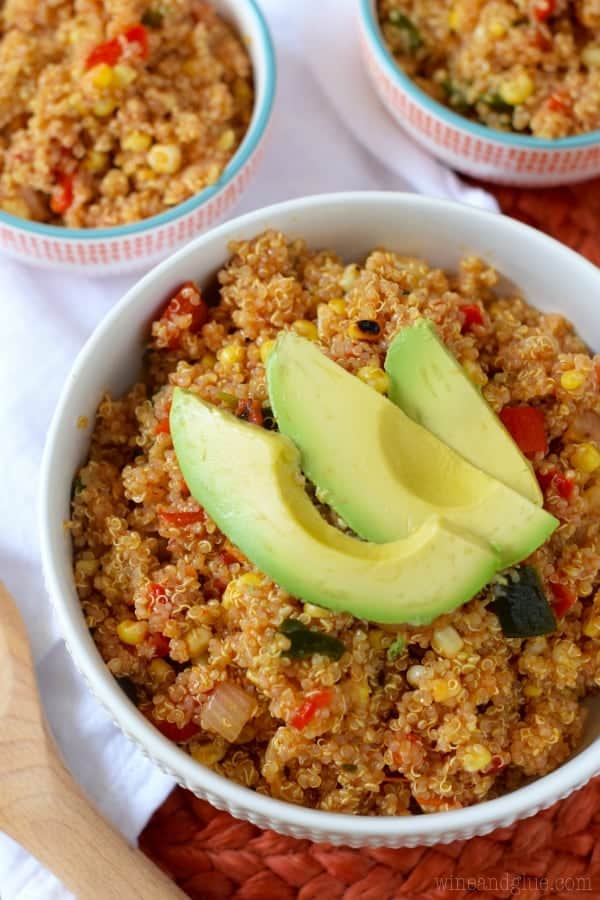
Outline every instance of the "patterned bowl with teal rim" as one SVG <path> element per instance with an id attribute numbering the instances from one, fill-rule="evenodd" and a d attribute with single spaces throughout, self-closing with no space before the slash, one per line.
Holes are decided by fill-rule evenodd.
<path id="1" fill-rule="evenodd" d="M 0 210 L 0 250 L 22 261 L 42 267 L 75 270 L 91 273 L 122 272 L 148 267 L 196 235 L 213 226 L 230 211 L 246 187 L 260 161 L 275 96 L 276 68 L 274 48 L 266 22 L 255 0 L 211 0 L 217 11 L 233 24 L 244 40 L 252 62 L 255 90 L 255 105 L 250 125 L 242 143 L 217 182 L 184 202 L 160 214 L 130 225 L 93 229 L 72 229 L 25 220 Z"/>
<path id="2" fill-rule="evenodd" d="M 550 140 L 500 131 L 472 122 L 436 101 L 416 85 L 399 67 L 385 44 L 378 22 L 375 0 L 358 0 L 362 54 L 370 77 L 381 100 L 396 122 L 427 150 L 454 169 L 471 176 L 499 183 L 533 187 L 553 186 L 585 180 L 600 174 L 600 131 L 560 139 Z"/>

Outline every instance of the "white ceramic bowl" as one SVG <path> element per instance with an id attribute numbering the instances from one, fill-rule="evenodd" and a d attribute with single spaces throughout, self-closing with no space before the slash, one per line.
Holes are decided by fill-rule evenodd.
<path id="1" fill-rule="evenodd" d="M 544 187 L 581 181 L 600 175 L 600 130 L 553 141 L 496 130 L 469 120 L 433 99 L 399 68 L 385 43 L 379 25 L 376 10 L 376 0 L 358 0 L 360 37 L 363 59 L 376 91 L 387 109 L 400 126 L 429 151 L 453 168 L 471 176 L 495 182 L 521 186 Z"/>
<path id="2" fill-rule="evenodd" d="M 276 69 L 274 49 L 266 22 L 255 0 L 211 0 L 212 4 L 225 19 L 233 24 L 244 40 L 252 62 L 255 90 L 255 103 L 252 118 L 244 139 L 217 182 L 184 202 L 160 214 L 130 225 L 93 229 L 72 229 L 24 220 L 0 210 L 0 250 L 22 261 L 47 268 L 75 270 L 92 274 L 108 273 L 112 274 L 148 267 L 193 237 L 216 224 L 231 210 L 245 189 L 261 159 L 275 95 Z"/>
<path id="3" fill-rule="evenodd" d="M 62 524 L 69 517 L 71 486 L 74 473 L 86 458 L 96 407 L 104 391 L 119 395 L 131 386 L 139 372 L 148 325 L 173 288 L 190 278 L 206 284 L 228 257 L 227 241 L 252 237 L 268 227 L 306 238 L 313 247 L 331 247 L 352 261 L 378 245 L 423 257 L 441 267 L 454 267 L 464 254 L 477 253 L 496 266 L 536 307 L 565 313 L 593 346 L 600 347 L 600 271 L 581 257 L 537 231 L 502 216 L 415 195 L 384 193 L 358 193 L 320 196 L 295 200 L 239 217 L 196 239 L 143 278 L 112 310 L 82 349 L 68 378 L 49 431 L 41 475 L 41 542 L 45 579 L 63 634 L 77 667 L 114 720 L 158 766 L 199 796 L 239 817 L 290 835 L 354 846 L 390 846 L 429 844 L 482 834 L 536 812 L 583 785 L 600 770 L 600 705 L 594 706 L 582 749 L 558 770 L 506 796 L 461 810 L 411 817 L 357 817 L 311 810 L 259 795 L 206 769 L 162 736 L 128 700 L 103 663 L 84 621 L 72 576 L 70 540 Z M 90 418 L 86 430 L 76 426 L 81 415 Z"/>

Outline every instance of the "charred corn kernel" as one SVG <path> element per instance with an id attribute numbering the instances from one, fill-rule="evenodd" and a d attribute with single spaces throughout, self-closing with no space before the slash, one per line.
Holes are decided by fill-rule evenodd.
<path id="1" fill-rule="evenodd" d="M 412 665 L 407 669 L 406 676 L 407 682 L 413 687 L 418 687 L 427 673 L 427 671 L 425 667 L 421 665 Z"/>
<path id="2" fill-rule="evenodd" d="M 318 340 L 318 332 L 317 327 L 314 323 L 307 320 L 301 319 L 296 321 L 291 325 L 295 333 L 309 340 L 314 341 Z"/>
<path id="3" fill-rule="evenodd" d="M 153 170 L 161 174 L 173 174 L 177 172 L 181 166 L 182 158 L 181 148 L 174 144 L 155 144 L 149 151 L 147 157 L 148 163 Z"/>
<path id="4" fill-rule="evenodd" d="M 267 360 L 274 348 L 275 344 L 275 340 L 265 340 L 261 345 L 259 350 L 260 354 L 261 361 L 265 364 Z"/>
<path id="5" fill-rule="evenodd" d="M 488 748 L 481 744 L 473 744 L 465 752 L 463 758 L 463 768 L 468 772 L 473 773 L 481 771 L 489 765 L 492 759 L 492 755 Z"/>
<path id="6" fill-rule="evenodd" d="M 348 336 L 353 340 L 359 340 L 369 342 L 374 342 L 379 340 L 380 334 L 380 325 L 374 320 L 359 320 L 349 324 L 347 331 Z"/>
<path id="7" fill-rule="evenodd" d="M 227 744 L 225 743 L 214 742 L 206 744 L 195 744 L 190 747 L 190 754 L 194 760 L 206 766 L 211 766 L 220 761 L 224 756 L 226 752 Z"/>
<path id="8" fill-rule="evenodd" d="M 570 371 L 563 372 L 560 379 L 561 386 L 566 390 L 572 392 L 578 390 L 583 384 L 585 380 L 585 375 L 581 372 L 574 370 L 568 370 Z"/>
<path id="9" fill-rule="evenodd" d="M 263 585 L 263 580 L 262 576 L 254 572 L 249 572 L 239 576 L 235 581 L 238 588 L 256 587 Z"/>
<path id="10" fill-rule="evenodd" d="M 128 151 L 140 152 L 148 150 L 152 143 L 152 137 L 143 131 L 133 131 L 124 136 L 121 140 L 121 146 L 123 150 Z"/>
<path id="11" fill-rule="evenodd" d="M 107 97 L 99 100 L 94 104 L 92 109 L 94 116 L 101 118 L 107 117 L 113 113 L 117 106 L 116 102 L 113 98 Z"/>
<path id="12" fill-rule="evenodd" d="M 378 392 L 385 395 L 388 392 L 390 384 L 390 379 L 387 373 L 381 367 L 369 365 L 360 368 L 357 372 L 358 378 Z"/>
<path id="13" fill-rule="evenodd" d="M 92 174 L 98 174 L 104 172 L 108 166 L 109 162 L 109 155 L 100 151 L 90 150 L 86 156 L 84 162 L 84 168 Z"/>
<path id="14" fill-rule="evenodd" d="M 346 313 L 347 307 L 346 302 L 342 299 L 336 299 L 329 301 L 328 306 L 336 315 L 342 316 Z"/>
<path id="15" fill-rule="evenodd" d="M 600 467 L 600 452 L 592 443 L 585 443 L 576 447 L 573 453 L 573 464 L 578 471 L 584 473 L 590 474 Z"/>
<path id="16" fill-rule="evenodd" d="M 236 140 L 236 135 L 234 130 L 230 128 L 225 130 L 221 135 L 217 143 L 218 149 L 222 151 L 227 151 L 233 148 L 235 144 Z"/>
<path id="17" fill-rule="evenodd" d="M 527 73 L 521 72 L 511 78 L 506 79 L 499 87 L 499 94 L 502 100 L 510 105 L 515 106 L 523 103 L 533 94 L 535 87 L 533 80 Z"/>
<path id="18" fill-rule="evenodd" d="M 488 27 L 488 33 L 490 37 L 494 38 L 499 39 L 505 36 L 507 32 L 507 28 L 503 23 L 498 20 L 493 20 Z"/>
<path id="19" fill-rule="evenodd" d="M 585 636 L 594 639 L 600 638 L 600 615 L 596 614 L 588 617 L 583 626 L 582 631 Z"/>
<path id="20" fill-rule="evenodd" d="M 542 688 L 535 684 L 527 683 L 523 689 L 524 695 L 529 698 L 535 698 L 541 696 L 542 692 Z"/>
<path id="21" fill-rule="evenodd" d="M 463 646 L 463 640 L 459 634 L 453 626 L 449 625 L 443 628 L 434 630 L 432 638 L 431 645 L 436 653 L 447 658 L 453 658 L 459 653 Z"/>
<path id="22" fill-rule="evenodd" d="M 148 632 L 148 623 L 144 621 L 140 621 L 128 619 L 119 623 L 116 630 L 119 638 L 125 644 L 134 646 L 140 644 L 145 638 Z"/>
<path id="23" fill-rule="evenodd" d="M 99 63 L 90 70 L 89 77 L 92 83 L 96 88 L 103 89 L 110 87 L 114 81 L 114 68 L 106 63 Z"/>
<path id="24" fill-rule="evenodd" d="M 344 292 L 349 292 L 357 280 L 360 272 L 359 266 L 356 264 L 349 264 L 344 270 L 340 279 L 339 283 Z"/>
<path id="25" fill-rule="evenodd" d="M 127 86 L 137 79 L 138 73 L 136 69 L 125 64 L 117 64 L 114 68 L 114 81 L 117 86 L 122 88 Z"/>
<path id="26" fill-rule="evenodd" d="M 243 361 L 245 353 L 244 347 L 238 344 L 232 343 L 225 346 L 218 351 L 217 356 L 218 360 L 227 368 L 232 368 L 239 364 Z"/>
<path id="27" fill-rule="evenodd" d="M 148 671 L 154 688 L 158 687 L 166 681 L 173 673 L 174 676 L 174 670 L 164 659 L 152 659 L 148 667 Z"/>
<path id="28" fill-rule="evenodd" d="M 434 679 L 431 683 L 430 688 L 435 702 L 442 702 L 450 697 L 450 692 L 448 682 L 444 679 Z"/>
<path id="29" fill-rule="evenodd" d="M 186 636 L 185 640 L 189 655 L 192 660 L 198 657 L 207 649 L 212 636 L 210 629 L 202 625 L 194 627 Z"/>
<path id="30" fill-rule="evenodd" d="M 600 46 L 591 44 L 589 44 L 584 49 L 582 53 L 582 60 L 585 66 L 589 68 L 600 68 Z"/>

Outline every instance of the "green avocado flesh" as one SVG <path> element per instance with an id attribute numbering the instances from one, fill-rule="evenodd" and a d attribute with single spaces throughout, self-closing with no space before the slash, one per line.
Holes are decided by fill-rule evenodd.
<path id="1" fill-rule="evenodd" d="M 287 435 L 299 448 L 303 471 L 321 491 L 323 498 L 359 536 L 367 540 L 382 543 L 404 538 L 435 514 L 490 543 L 499 554 L 503 568 L 528 557 L 558 526 L 556 518 L 472 465 L 385 398 L 324 355 L 313 343 L 290 332 L 281 334 L 267 362 L 267 378 L 271 404 L 281 433 Z"/>
<path id="2" fill-rule="evenodd" d="M 439 338 L 432 323 L 422 318 L 416 325 L 402 329 L 391 342 L 384 365 L 390 378 L 390 399 L 402 409 L 411 419 L 425 427 L 472 464 L 503 483 L 538 506 L 542 505 L 543 497 L 531 466 L 486 400 Z"/>
<path id="3" fill-rule="evenodd" d="M 179 465 L 190 492 L 225 534 L 256 566 L 294 597 L 331 609 L 345 611 L 374 622 L 424 624 L 468 601 L 493 577 L 500 563 L 496 555 L 486 543 L 434 515 L 408 537 L 385 544 L 371 544 L 350 536 L 327 524 L 306 494 L 299 466 L 299 452 L 288 438 L 248 423 L 202 401 L 199 397 L 176 387 L 170 415 L 170 428 Z"/>

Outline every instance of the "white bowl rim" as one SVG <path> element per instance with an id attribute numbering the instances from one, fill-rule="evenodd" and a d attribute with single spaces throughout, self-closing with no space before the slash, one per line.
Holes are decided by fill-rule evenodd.
<path id="1" fill-rule="evenodd" d="M 287 213 L 334 204 L 340 206 L 346 216 L 350 204 L 355 215 L 362 205 L 385 204 L 401 207 L 404 214 L 413 206 L 415 213 L 443 211 L 469 217 L 484 224 L 493 218 L 498 229 L 537 246 L 538 250 L 560 255 L 569 269 L 582 271 L 600 281 L 600 271 L 589 261 L 556 240 L 514 219 L 445 200 L 402 192 L 357 191 L 315 195 L 268 206 L 233 219 L 201 235 L 156 266 L 133 286 L 98 325 L 79 353 L 68 376 L 50 425 L 41 466 L 39 516 L 40 545 L 45 581 L 62 634 L 76 666 L 103 705 L 127 736 L 134 739 L 154 762 L 182 783 L 199 785 L 201 789 L 219 798 L 225 809 L 251 809 L 253 815 L 304 832 L 332 833 L 347 837 L 350 844 L 359 833 L 362 844 L 378 838 L 412 838 L 416 833 L 441 842 L 455 839 L 456 834 L 476 833 L 491 822 L 490 830 L 504 820 L 512 821 L 528 816 L 566 796 L 590 780 L 598 771 L 599 738 L 551 773 L 500 797 L 458 810 L 412 816 L 366 816 L 327 812 L 299 806 L 254 792 L 200 765 L 155 729 L 127 698 L 102 660 L 90 636 L 85 646 L 81 643 L 77 624 L 62 593 L 61 576 L 54 562 L 55 515 L 50 500 L 53 468 L 60 465 L 57 444 L 72 387 L 95 347 L 118 322 L 121 313 L 157 276 L 170 269 L 176 270 L 179 261 L 188 255 L 200 253 L 204 243 L 223 238 L 232 239 L 240 229 L 255 225 L 260 231 L 273 213 Z"/>
<path id="2" fill-rule="evenodd" d="M 97 228 L 71 228 L 23 219 L 0 209 L 0 224 L 17 231 L 63 241 L 79 240 L 83 241 L 130 238 L 149 230 L 173 223 L 207 203 L 213 197 L 226 188 L 241 171 L 251 158 L 259 146 L 269 124 L 274 104 L 277 78 L 276 54 L 270 32 L 263 14 L 256 0 L 234 0 L 239 4 L 245 6 L 254 21 L 256 45 L 265 69 L 263 86 L 255 106 L 249 127 L 241 143 L 216 182 L 184 201 L 160 213 L 130 224 Z M 256 66 L 252 70 L 256 77 Z"/>
<path id="3" fill-rule="evenodd" d="M 376 0 L 359 0 L 360 19 L 363 26 L 365 36 L 379 64 L 400 90 L 407 94 L 414 102 L 451 127 L 460 129 L 486 142 L 494 142 L 523 149 L 552 152 L 582 149 L 600 144 L 600 128 L 582 134 L 553 139 L 541 138 L 535 136 L 502 131 L 468 119 L 434 99 L 422 89 L 399 67 L 384 40 L 375 10 Z"/>

